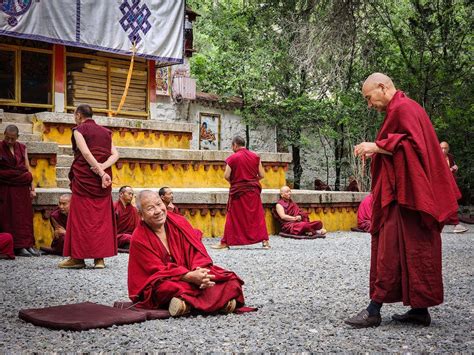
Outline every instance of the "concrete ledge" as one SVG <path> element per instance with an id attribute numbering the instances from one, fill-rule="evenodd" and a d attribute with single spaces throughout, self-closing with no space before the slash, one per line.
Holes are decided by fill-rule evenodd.
<path id="1" fill-rule="evenodd" d="M 325 191 L 303 190 L 292 190 L 292 197 L 295 202 L 302 205 L 325 205 L 340 204 L 357 206 L 369 192 L 339 192 Z M 180 204 L 189 205 L 226 205 L 228 197 L 229 188 L 173 188 L 175 203 L 179 206 Z M 47 206 L 56 205 L 60 195 L 71 191 L 65 188 L 51 188 L 47 189 L 41 188 L 36 188 L 37 196 L 32 204 L 40 206 Z M 274 204 L 279 200 L 279 190 L 275 189 L 264 189 L 262 192 L 262 203 L 267 205 Z M 113 189 L 113 196 L 114 200 L 118 198 L 118 189 Z M 135 194 L 144 189 L 138 188 L 134 188 Z M 158 191 L 159 187 L 150 190 Z"/>
<path id="2" fill-rule="evenodd" d="M 34 154 L 55 154 L 55 156 L 58 152 L 58 146 L 56 143 L 48 142 L 27 142 L 25 143 L 29 155 Z"/>
<path id="3" fill-rule="evenodd" d="M 195 124 L 178 122 L 169 122 L 153 120 L 145 120 L 97 116 L 93 116 L 96 123 L 102 126 L 109 127 L 135 129 L 174 132 L 183 132 L 192 133 L 194 129 Z M 76 126 L 73 115 L 74 114 L 64 113 L 40 112 L 35 114 L 37 120 L 44 122 L 42 123 L 61 124 Z"/>

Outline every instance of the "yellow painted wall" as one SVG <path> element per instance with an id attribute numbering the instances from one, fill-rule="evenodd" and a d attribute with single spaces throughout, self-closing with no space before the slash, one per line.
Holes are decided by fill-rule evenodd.
<path id="1" fill-rule="evenodd" d="M 160 134 L 158 138 L 154 134 L 150 134 L 146 137 L 143 131 L 137 133 L 136 137 L 130 132 L 126 132 L 122 137 L 118 131 L 113 131 L 112 137 L 114 145 L 125 147 L 150 148 L 188 149 L 190 149 L 190 142 L 187 136 L 182 136 L 179 140 L 176 135 L 171 133 L 165 136 L 164 134 Z M 35 132 L 41 133 L 43 141 L 48 142 L 55 142 L 61 145 L 71 145 L 72 128 L 69 126 L 64 126 L 64 130 L 61 134 L 57 128 L 58 127 L 51 127 L 48 133 L 43 133 L 43 125 L 37 121 L 34 128 Z"/>
<path id="2" fill-rule="evenodd" d="M 196 170 L 190 165 L 186 171 L 181 164 L 175 167 L 169 164 L 167 170 L 163 170 L 161 166 L 157 166 L 155 171 L 151 170 L 151 165 L 147 164 L 142 168 L 137 163 L 132 170 L 129 162 L 124 162 L 120 170 L 114 166 L 112 167 L 113 173 L 113 186 L 117 187 L 125 185 L 130 185 L 136 187 L 151 188 L 155 188 L 163 186 L 171 186 L 176 188 L 187 187 L 189 188 L 196 187 L 204 188 L 209 187 L 229 187 L 228 182 L 223 178 L 224 172 L 220 167 L 217 171 L 212 166 L 206 171 L 202 165 Z M 285 171 L 283 167 L 279 167 L 277 172 L 269 171 L 262 182 L 263 188 L 279 188 L 285 184 Z"/>
<path id="3" fill-rule="evenodd" d="M 49 164 L 49 160 L 45 158 L 39 158 L 35 167 L 31 166 L 31 171 L 33 176 L 33 180 L 36 187 L 57 187 L 56 178 L 56 166 Z"/>
<path id="4" fill-rule="evenodd" d="M 336 208 L 335 212 L 328 211 L 325 215 L 323 212 L 316 214 L 313 208 L 310 212 L 310 220 L 322 220 L 324 226 L 329 232 L 341 230 L 350 230 L 351 227 L 356 227 L 357 223 L 357 213 L 350 209 L 349 213 L 344 208 L 340 213 Z M 220 237 L 224 234 L 225 218 L 219 211 L 213 218 L 209 212 L 203 216 L 198 211 L 193 217 L 186 211 L 185 216 L 194 228 L 200 229 L 205 237 Z M 44 220 L 40 212 L 35 212 L 34 217 L 34 229 L 37 247 L 42 246 L 50 246 L 52 239 L 52 229 L 48 220 Z M 278 230 L 276 221 L 272 217 L 270 209 L 266 207 L 265 212 L 265 218 L 268 232 L 272 235 L 276 234 Z"/>

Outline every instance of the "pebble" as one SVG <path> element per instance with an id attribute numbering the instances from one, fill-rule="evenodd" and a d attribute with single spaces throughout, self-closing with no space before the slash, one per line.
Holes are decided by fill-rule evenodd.
<path id="1" fill-rule="evenodd" d="M 408 309 L 401 304 L 384 305 L 382 309 L 382 323 L 379 328 L 354 330 L 342 322 L 359 311 L 368 304 L 368 279 L 370 255 L 370 235 L 361 233 L 345 232 L 330 233 L 326 239 L 300 241 L 271 237 L 272 249 L 265 251 L 259 245 L 235 248 L 225 251 L 209 249 L 216 240 L 208 239 L 203 240 L 216 264 L 234 271 L 245 281 L 244 290 L 247 305 L 260 308 L 257 312 L 238 315 L 194 317 L 149 321 L 143 323 L 79 332 L 57 331 L 35 326 L 18 319 L 18 311 L 23 308 L 35 308 L 88 301 L 109 305 L 118 300 L 127 300 L 127 272 L 128 254 L 122 254 L 106 260 L 107 269 L 62 270 L 56 267 L 61 258 L 50 256 L 43 256 L 39 258 L 18 258 L 14 261 L 0 260 L 0 312 L 2 319 L 0 326 L 0 353 L 35 352 L 146 352 L 260 352 L 398 352 L 402 353 L 427 352 L 472 352 L 473 253 L 473 232 L 458 235 L 443 233 L 443 264 L 445 295 L 445 303 L 430 310 L 433 320 L 431 328 L 399 324 L 391 321 L 391 314 L 404 312 Z"/>

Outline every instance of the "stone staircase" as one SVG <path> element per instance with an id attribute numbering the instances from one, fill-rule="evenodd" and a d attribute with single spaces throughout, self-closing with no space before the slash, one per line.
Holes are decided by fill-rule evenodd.
<path id="1" fill-rule="evenodd" d="M 33 125 L 32 123 L 33 115 L 27 114 L 23 114 L 3 112 L 3 110 L 0 110 L 0 140 L 3 140 L 4 136 L 4 132 L 6 127 L 11 124 L 16 125 L 19 129 L 19 141 L 24 143 L 33 142 L 41 142 L 42 140 L 41 135 L 37 133 L 33 133 Z"/>

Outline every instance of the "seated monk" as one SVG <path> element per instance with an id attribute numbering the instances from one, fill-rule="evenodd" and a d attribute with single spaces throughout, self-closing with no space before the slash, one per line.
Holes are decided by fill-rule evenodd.
<path id="1" fill-rule="evenodd" d="M 205 313 L 210 313 L 219 311 L 223 313 L 231 313 L 244 304 L 244 298 L 242 288 L 243 282 L 235 273 L 223 269 L 213 263 L 200 239 L 196 237 L 192 227 L 184 217 L 174 213 L 167 213 L 166 207 L 157 193 L 150 190 L 143 190 L 138 195 L 136 201 L 142 221 L 133 233 L 130 248 L 128 271 L 128 287 L 130 299 L 140 308 L 156 309 L 168 307 L 171 316 L 180 316 L 188 313 L 193 309 Z"/>
<path id="2" fill-rule="evenodd" d="M 372 194 L 370 194 L 364 198 L 361 202 L 358 208 L 357 216 L 358 226 L 357 224 L 358 229 L 362 230 L 366 232 L 370 232 L 371 225 L 373 198 Z"/>
<path id="3" fill-rule="evenodd" d="M 310 222 L 307 213 L 300 209 L 296 203 L 291 198 L 291 189 L 287 186 L 283 186 L 280 190 L 281 199 L 276 203 L 276 211 L 278 215 L 281 226 L 281 232 L 294 235 L 318 235 L 323 236 L 326 234 L 326 230 L 324 229 L 321 221 L 316 221 Z"/>
<path id="4" fill-rule="evenodd" d="M 60 196 L 58 206 L 50 215 L 50 222 L 53 228 L 53 239 L 50 248 L 41 248 L 42 251 L 56 255 L 63 256 L 64 239 L 66 232 L 71 196 L 71 194 L 64 194 Z"/>
<path id="5" fill-rule="evenodd" d="M 123 249 L 129 249 L 130 241 L 133 232 L 140 220 L 136 207 L 131 204 L 134 196 L 134 190 L 129 186 L 122 186 L 119 190 L 119 199 L 114 202 L 114 212 L 117 224 L 117 240 L 118 248 Z"/>
<path id="6" fill-rule="evenodd" d="M 358 184 L 358 182 L 354 176 L 350 176 L 349 179 L 349 183 L 345 190 L 346 191 L 355 192 L 359 192 L 360 190 Z"/>
<path id="7" fill-rule="evenodd" d="M 0 233 L 0 259 L 15 259 L 13 237 L 10 233 Z"/>
<path id="8" fill-rule="evenodd" d="M 331 191 L 331 189 L 329 185 L 325 184 L 322 180 L 318 179 L 317 178 L 314 182 L 314 190 L 321 191 Z"/>

